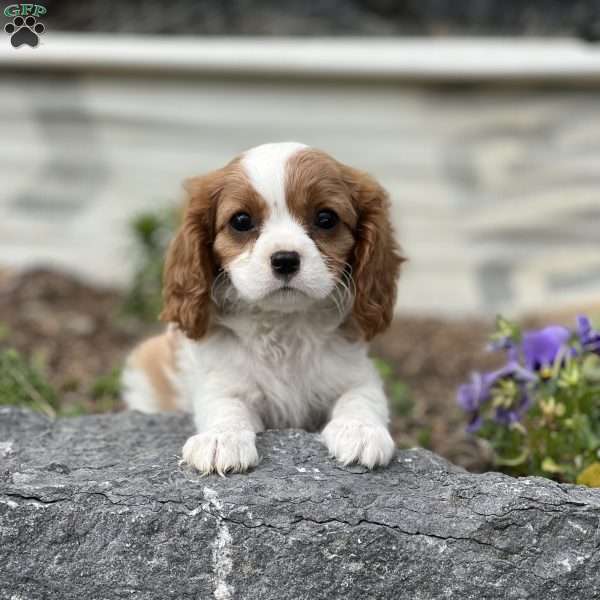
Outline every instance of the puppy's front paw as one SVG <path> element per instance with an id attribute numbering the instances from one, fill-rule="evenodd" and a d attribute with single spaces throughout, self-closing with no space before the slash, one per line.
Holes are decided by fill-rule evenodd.
<path id="1" fill-rule="evenodd" d="M 375 466 L 388 464 L 394 454 L 394 443 L 387 429 L 379 425 L 369 425 L 356 420 L 337 418 L 329 422 L 322 432 L 322 438 L 333 457 L 334 456 L 345 465 L 357 462 L 370 468 Z"/>
<path id="2" fill-rule="evenodd" d="M 228 472 L 243 472 L 258 464 L 258 455 L 255 444 L 255 432 L 248 430 L 235 431 L 214 432 L 208 431 L 197 434 L 189 438 L 185 444 L 182 451 L 183 461 L 197 469 L 204 474 L 215 472 L 222 475 Z"/>

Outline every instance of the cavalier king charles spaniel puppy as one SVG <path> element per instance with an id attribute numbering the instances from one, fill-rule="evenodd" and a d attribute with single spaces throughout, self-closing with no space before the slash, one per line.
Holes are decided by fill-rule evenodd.
<path id="1" fill-rule="evenodd" d="M 168 250 L 164 275 L 164 309 L 160 317 L 169 324 L 165 333 L 141 343 L 130 355 L 123 375 L 124 399 L 129 408 L 147 412 L 180 410 L 192 412 L 198 433 L 189 438 L 182 449 L 183 461 L 205 473 L 243 472 L 259 463 L 254 436 L 267 428 L 301 428 L 318 431 L 332 456 L 344 464 L 359 463 L 370 468 L 389 463 L 395 447 L 387 428 L 389 416 L 382 380 L 368 356 L 368 340 L 386 328 L 392 319 L 401 257 L 392 231 L 387 193 L 372 177 L 337 161 L 325 153 L 297 143 L 264 144 L 245 152 L 220 169 L 185 182 L 189 198 L 183 221 Z"/>

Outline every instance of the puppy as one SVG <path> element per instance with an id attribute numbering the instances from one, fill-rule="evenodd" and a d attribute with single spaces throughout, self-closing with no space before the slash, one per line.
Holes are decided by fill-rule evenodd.
<path id="1" fill-rule="evenodd" d="M 129 408 L 146 412 L 181 410 L 193 412 L 198 433 L 187 440 L 182 451 L 183 460 L 204 473 L 243 472 L 259 463 L 254 434 L 269 428 L 289 427 L 322 430 L 322 439 L 332 455 L 344 464 L 359 463 L 371 468 L 389 463 L 395 446 L 387 428 L 389 416 L 382 381 L 367 354 L 367 341 L 386 328 L 392 318 L 401 258 L 394 238 L 386 192 L 368 175 L 338 162 L 325 153 L 294 142 L 260 145 L 236 158 L 223 168 L 185 182 L 189 200 L 180 229 L 169 247 L 164 274 L 164 309 L 160 317 L 169 324 L 165 333 L 140 344 L 129 357 L 123 376 L 124 399 Z"/>

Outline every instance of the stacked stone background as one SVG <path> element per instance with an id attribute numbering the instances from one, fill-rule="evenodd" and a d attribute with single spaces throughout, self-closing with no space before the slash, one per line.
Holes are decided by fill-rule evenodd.
<path id="1" fill-rule="evenodd" d="M 0 79 L 0 117 L 4 141 L 0 149 L 0 264 L 22 266 L 40 263 L 63 266 L 101 283 L 122 284 L 127 281 L 132 263 L 128 222 L 137 213 L 179 203 L 182 179 L 220 166 L 242 150 L 265 141 L 298 140 L 329 151 L 339 159 L 373 172 L 388 188 L 394 201 L 394 221 L 409 261 L 400 289 L 400 310 L 454 315 L 551 309 L 596 301 L 600 293 L 600 89 L 511 87 L 412 87 L 391 83 L 190 78 L 157 76 L 6 73 Z"/>

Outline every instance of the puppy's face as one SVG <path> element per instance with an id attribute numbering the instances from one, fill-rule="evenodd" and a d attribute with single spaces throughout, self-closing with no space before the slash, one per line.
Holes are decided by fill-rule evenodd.
<path id="1" fill-rule="evenodd" d="M 344 182 L 339 166 L 326 155 L 295 144 L 275 144 L 255 148 L 226 169 L 222 190 L 216 209 L 214 245 L 215 256 L 242 301 L 266 309 L 288 312 L 304 309 L 330 296 L 342 282 L 350 253 L 354 245 L 357 217 L 349 189 Z"/>
<path id="2" fill-rule="evenodd" d="M 287 143 L 260 146 L 249 151 L 220 170 L 187 182 L 190 201 L 183 224 L 170 249 L 165 274 L 165 320 L 177 322 L 190 337 L 200 338 L 207 330 L 211 315 L 230 307 L 251 306 L 264 310 L 286 312 L 300 311 L 328 301 L 342 313 L 347 308 L 367 338 L 381 330 L 390 321 L 395 295 L 395 283 L 400 262 L 389 221 L 387 197 L 381 187 L 366 175 L 343 165 L 323 153 L 299 144 Z"/>

